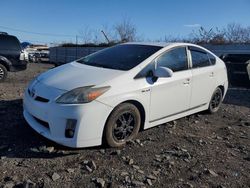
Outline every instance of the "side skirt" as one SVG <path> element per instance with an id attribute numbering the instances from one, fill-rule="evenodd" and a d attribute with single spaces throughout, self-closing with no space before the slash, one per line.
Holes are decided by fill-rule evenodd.
<path id="1" fill-rule="evenodd" d="M 206 103 L 206 104 L 199 105 L 198 107 L 195 107 L 184 111 L 167 116 L 162 118 L 151 121 L 150 121 L 146 124 L 145 125 L 144 129 L 147 129 L 164 123 L 178 119 L 189 115 L 194 114 L 198 112 L 203 111 L 208 109 L 208 105 L 210 105 Z"/>

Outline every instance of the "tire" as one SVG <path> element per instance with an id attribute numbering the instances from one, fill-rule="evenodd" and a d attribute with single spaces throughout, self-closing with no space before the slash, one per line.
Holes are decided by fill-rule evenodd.
<path id="1" fill-rule="evenodd" d="M 104 131 L 104 140 L 106 144 L 110 147 L 121 147 L 125 145 L 127 141 L 134 139 L 137 135 L 139 131 L 141 123 L 141 118 L 140 113 L 136 106 L 132 104 L 128 103 L 122 103 L 115 108 L 110 115 L 106 123 Z"/>
<path id="2" fill-rule="evenodd" d="M 219 109 L 221 105 L 223 96 L 222 91 L 218 86 L 214 92 L 211 98 L 209 105 L 208 112 L 212 114 L 213 113 L 217 112 Z"/>
<path id="3" fill-rule="evenodd" d="M 0 64 L 0 82 L 3 82 L 7 77 L 8 72 L 7 71 L 6 67 L 4 65 Z"/>
<path id="4" fill-rule="evenodd" d="M 249 80 L 250 82 L 250 60 L 248 60 L 246 64 L 247 64 L 247 71 Z"/>

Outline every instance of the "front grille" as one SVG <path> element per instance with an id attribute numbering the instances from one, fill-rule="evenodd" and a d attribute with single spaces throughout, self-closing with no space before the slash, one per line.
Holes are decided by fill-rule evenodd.
<path id="1" fill-rule="evenodd" d="M 34 119 L 40 124 L 44 127 L 48 129 L 49 129 L 49 124 L 48 123 L 33 116 Z"/>
<path id="2" fill-rule="evenodd" d="M 46 103 L 49 102 L 49 99 L 39 96 L 37 96 L 33 99 L 37 101 Z M 30 91 L 30 89 L 28 89 L 28 94 L 31 95 L 29 96 L 33 98 L 35 94 Z"/>

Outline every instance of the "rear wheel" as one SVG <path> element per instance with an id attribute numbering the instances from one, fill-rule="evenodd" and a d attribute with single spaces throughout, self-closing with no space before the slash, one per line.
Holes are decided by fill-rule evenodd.
<path id="1" fill-rule="evenodd" d="M 105 128 L 104 135 L 106 143 L 111 147 L 120 147 L 126 144 L 126 142 L 135 138 L 139 130 L 141 122 L 141 119 L 139 110 L 133 104 L 127 103 L 123 103 L 116 107 L 111 114 L 107 121 Z"/>
<path id="2" fill-rule="evenodd" d="M 220 88 L 216 88 L 216 89 L 213 94 L 211 98 L 211 99 L 208 110 L 210 113 L 214 113 L 218 111 L 220 106 L 221 105 L 223 96 L 222 91 Z"/>
<path id="3" fill-rule="evenodd" d="M 0 82 L 2 82 L 6 79 L 7 75 L 7 70 L 5 66 L 1 64 L 0 65 Z"/>

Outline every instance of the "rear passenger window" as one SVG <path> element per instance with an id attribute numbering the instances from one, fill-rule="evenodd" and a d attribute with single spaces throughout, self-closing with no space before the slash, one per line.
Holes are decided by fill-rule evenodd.
<path id="1" fill-rule="evenodd" d="M 210 66 L 211 64 L 207 53 L 206 52 L 201 50 L 197 48 L 192 47 L 190 50 L 191 51 L 192 61 L 192 67 L 194 68 L 203 67 Z"/>
<path id="2" fill-rule="evenodd" d="M 173 72 L 180 71 L 188 69 L 187 56 L 186 52 L 186 48 L 184 47 L 179 47 L 181 48 L 176 48 L 169 51 L 159 57 L 156 62 L 158 67 L 160 66 L 170 68 Z"/>

